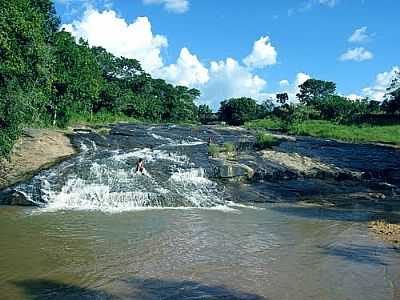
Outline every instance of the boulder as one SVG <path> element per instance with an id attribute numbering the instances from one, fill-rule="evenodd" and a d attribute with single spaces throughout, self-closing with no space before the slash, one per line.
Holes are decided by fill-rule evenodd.
<path id="1" fill-rule="evenodd" d="M 4 205 L 23 206 L 35 206 L 37 205 L 30 200 L 22 193 L 14 189 L 10 188 L 0 191 L 0 205 Z"/>

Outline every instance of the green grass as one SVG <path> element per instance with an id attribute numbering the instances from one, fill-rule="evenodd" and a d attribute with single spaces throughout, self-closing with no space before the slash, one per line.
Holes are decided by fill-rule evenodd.
<path id="1" fill-rule="evenodd" d="M 105 124 L 124 123 L 131 123 L 135 124 L 144 122 L 139 120 L 138 119 L 121 114 L 115 114 L 107 112 L 102 113 L 98 113 L 91 116 L 88 114 L 74 114 L 69 121 L 69 125 L 73 126 L 77 124 L 88 125 L 101 125 Z"/>
<path id="2" fill-rule="evenodd" d="M 273 146 L 278 144 L 279 143 L 279 139 L 278 139 L 270 134 L 269 134 L 265 132 L 258 132 L 256 136 L 256 144 L 257 148 L 262 149 L 270 148 Z"/>
<path id="3" fill-rule="evenodd" d="M 221 151 L 220 147 L 216 144 L 210 144 L 208 147 L 208 152 L 209 156 L 215 157 L 214 158 L 218 156 L 218 155 Z"/>
<path id="4" fill-rule="evenodd" d="M 339 125 L 328 121 L 310 120 L 301 123 L 297 123 L 290 126 L 289 131 L 290 134 L 329 138 L 351 142 L 380 142 L 400 145 L 400 125 L 378 126 L 374 126 L 364 125 L 360 126 L 352 125 Z"/>
<path id="5" fill-rule="evenodd" d="M 281 119 L 277 118 L 270 118 L 266 119 L 262 119 L 251 121 L 245 123 L 245 127 L 248 129 L 269 129 L 282 130 L 286 127 L 284 122 Z"/>
<path id="6" fill-rule="evenodd" d="M 235 145 L 231 143 L 225 143 L 221 146 L 217 144 L 210 144 L 208 147 L 208 155 L 213 157 L 216 158 L 218 157 L 220 153 L 225 153 L 227 157 L 233 158 L 235 155 Z"/>
<path id="7" fill-rule="evenodd" d="M 224 152 L 228 153 L 232 153 L 235 152 L 235 146 L 231 143 L 224 143 Z"/>

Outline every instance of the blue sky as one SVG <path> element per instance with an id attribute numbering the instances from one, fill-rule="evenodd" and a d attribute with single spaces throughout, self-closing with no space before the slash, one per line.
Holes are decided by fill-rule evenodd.
<path id="1" fill-rule="evenodd" d="M 251 0 L 97 0 L 56 0 L 56 7 L 65 28 L 76 36 L 86 38 L 91 45 L 100 45 L 117 55 L 122 55 L 137 58 L 153 76 L 163 78 L 173 83 L 199 88 L 203 94 L 201 101 L 217 108 L 219 101 L 226 97 L 249 96 L 262 100 L 276 92 L 287 91 L 294 102 L 297 84 L 310 77 L 335 81 L 340 95 L 367 96 L 381 100 L 386 86 L 400 64 L 398 54 L 400 50 L 400 21 L 397 15 L 400 10 L 400 0 L 289 0 L 285 1 Z"/>

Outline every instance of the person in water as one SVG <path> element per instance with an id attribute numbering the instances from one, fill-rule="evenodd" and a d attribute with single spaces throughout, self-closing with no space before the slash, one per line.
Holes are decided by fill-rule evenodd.
<path id="1" fill-rule="evenodd" d="M 144 161 L 141 157 L 136 164 L 136 171 L 134 172 L 144 174 L 145 171 L 144 166 Z"/>

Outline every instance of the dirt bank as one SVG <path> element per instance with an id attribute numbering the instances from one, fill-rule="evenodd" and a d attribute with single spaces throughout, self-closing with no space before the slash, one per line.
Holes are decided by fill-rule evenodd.
<path id="1" fill-rule="evenodd" d="M 11 155 L 11 159 L 8 161 L 4 159 L 0 160 L 0 189 L 28 179 L 39 171 L 52 165 L 67 157 L 72 156 L 75 152 L 75 150 L 66 134 L 60 131 L 44 129 L 27 129 L 16 144 Z"/>
<path id="2" fill-rule="evenodd" d="M 373 232 L 377 234 L 380 238 L 389 242 L 393 243 L 396 248 L 400 248 L 400 224 L 395 223 L 391 223 L 383 220 L 379 220 L 377 221 L 373 221 L 368 224 L 369 229 Z"/>

